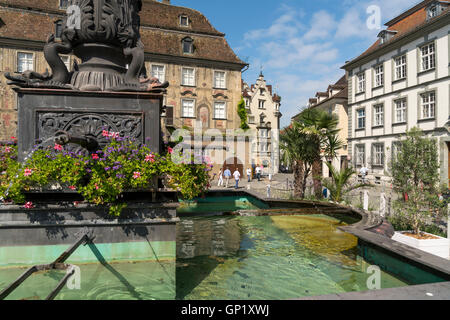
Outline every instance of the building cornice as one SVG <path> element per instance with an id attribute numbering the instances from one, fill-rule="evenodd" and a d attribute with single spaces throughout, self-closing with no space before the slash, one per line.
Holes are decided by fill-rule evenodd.
<path id="1" fill-rule="evenodd" d="M 204 67 L 221 69 L 225 69 L 237 71 L 241 71 L 244 67 L 248 66 L 248 64 L 228 62 L 226 61 L 213 60 L 197 58 L 168 55 L 157 54 L 149 52 L 145 52 L 146 61 L 147 59 L 153 62 L 157 62 L 170 64 L 189 65 L 200 67 Z"/>

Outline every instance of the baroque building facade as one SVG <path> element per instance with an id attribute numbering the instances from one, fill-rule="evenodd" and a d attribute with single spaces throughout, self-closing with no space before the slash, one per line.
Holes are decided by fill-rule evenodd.
<path id="1" fill-rule="evenodd" d="M 425 0 L 385 24 L 388 28 L 379 33 L 379 39 L 365 52 L 351 61 L 347 62 L 343 68 L 347 71 L 349 76 L 348 83 L 349 153 L 352 157 L 352 164 L 358 168 L 365 164 L 369 169 L 369 177 L 379 184 L 389 183 L 389 163 L 396 151 L 396 143 L 406 131 L 417 126 L 429 136 L 437 139 L 439 146 L 440 168 L 441 182 L 448 185 L 450 180 L 449 158 L 450 154 L 449 118 L 450 90 L 450 11 L 448 2 Z"/>
<path id="2" fill-rule="evenodd" d="M 237 113 L 237 105 L 241 98 L 242 90 L 242 70 L 249 65 L 237 57 L 226 41 L 224 34 L 215 29 L 203 14 L 193 9 L 172 5 L 169 0 L 142 0 L 141 23 L 140 33 L 145 49 L 145 62 L 147 77 L 157 77 L 161 82 L 169 81 L 170 85 L 164 100 L 165 108 L 162 114 L 163 137 L 167 141 L 174 130 L 184 128 L 193 135 L 194 130 L 198 130 L 202 133 L 212 129 L 216 135 L 225 136 L 228 131 L 240 128 L 240 119 Z M 54 33 L 57 39 L 68 6 L 76 4 L 78 0 L 0 0 L 0 70 L 1 74 L 0 93 L 0 140 L 6 140 L 16 135 L 17 123 L 17 98 L 15 93 L 6 83 L 4 72 L 22 72 L 28 70 L 42 73 L 49 68 L 44 58 L 42 50 L 48 35 Z M 237 152 L 224 143 L 216 148 L 228 153 L 220 158 L 228 164 L 242 162 L 242 166 L 250 165 L 248 161 L 237 160 Z M 62 56 L 69 70 L 73 70 L 73 62 L 79 62 L 75 56 Z M 205 155 L 205 144 L 201 142 L 200 151 Z M 224 164 L 218 162 L 215 167 L 216 172 Z"/>
<path id="3" fill-rule="evenodd" d="M 256 82 L 250 86 L 244 82 L 242 95 L 245 101 L 248 118 L 247 121 L 251 131 L 253 132 L 253 138 L 251 141 L 251 162 L 253 170 L 257 166 L 264 166 L 263 174 L 275 174 L 279 173 L 280 165 L 280 149 L 279 145 L 281 110 L 281 97 L 273 92 L 273 86 L 267 84 L 263 74 L 261 73 Z"/>

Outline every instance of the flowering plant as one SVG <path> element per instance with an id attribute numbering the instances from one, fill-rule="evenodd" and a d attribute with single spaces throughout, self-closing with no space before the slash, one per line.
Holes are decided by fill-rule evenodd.
<path id="1" fill-rule="evenodd" d="M 108 135 L 109 144 L 102 149 L 87 155 L 80 152 L 76 153 L 65 151 L 63 147 L 56 144 L 46 149 L 37 150 L 28 161 L 22 164 L 17 162 L 17 149 L 13 147 L 3 147 L 0 156 L 0 168 L 3 172 L 0 179 L 0 195 L 19 204 L 26 202 L 24 192 L 32 190 L 42 190 L 55 183 L 68 191 L 80 193 L 87 202 L 99 205 L 108 205 L 110 214 L 118 217 L 126 205 L 121 199 L 121 194 L 126 191 L 141 190 L 156 191 L 158 187 L 158 178 L 164 179 L 167 187 L 180 193 L 182 198 L 190 200 L 200 195 L 208 189 L 210 165 L 203 162 L 199 164 L 176 164 L 172 161 L 170 152 L 165 156 L 153 153 L 148 146 L 129 139 L 120 138 L 116 135 Z M 34 204 L 26 203 L 27 208 L 32 208 Z"/>

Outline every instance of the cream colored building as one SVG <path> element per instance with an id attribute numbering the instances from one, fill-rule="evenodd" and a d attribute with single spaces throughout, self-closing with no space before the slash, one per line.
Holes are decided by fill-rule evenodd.
<path id="1" fill-rule="evenodd" d="M 414 127 L 421 128 L 428 136 L 438 139 L 439 149 L 441 182 L 448 184 L 450 177 L 449 163 L 450 143 L 449 127 L 450 79 L 450 16 L 449 3 L 442 1 L 424 1 L 387 23 L 387 29 L 380 32 L 378 40 L 364 53 L 344 66 L 349 75 L 349 153 L 353 158 L 352 163 L 357 167 L 367 164 L 370 171 L 369 175 L 377 184 L 389 183 L 389 163 L 396 149 L 396 143 L 405 132 Z"/>
<path id="2" fill-rule="evenodd" d="M 280 150 L 279 146 L 280 128 L 280 120 L 282 116 L 280 111 L 281 105 L 281 97 L 274 93 L 272 85 L 268 85 L 261 72 L 255 84 L 249 86 L 245 82 L 243 85 L 243 97 L 246 104 L 246 108 L 248 116 L 248 124 L 253 134 L 253 138 L 251 144 L 251 163 L 254 168 L 259 165 L 264 167 L 263 174 L 274 174 L 279 173 L 280 165 Z"/>

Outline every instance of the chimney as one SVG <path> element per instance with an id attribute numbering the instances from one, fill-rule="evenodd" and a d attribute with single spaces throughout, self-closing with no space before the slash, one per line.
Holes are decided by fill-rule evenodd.
<path id="1" fill-rule="evenodd" d="M 162 0 L 160 1 L 164 4 L 170 5 L 170 0 Z"/>

